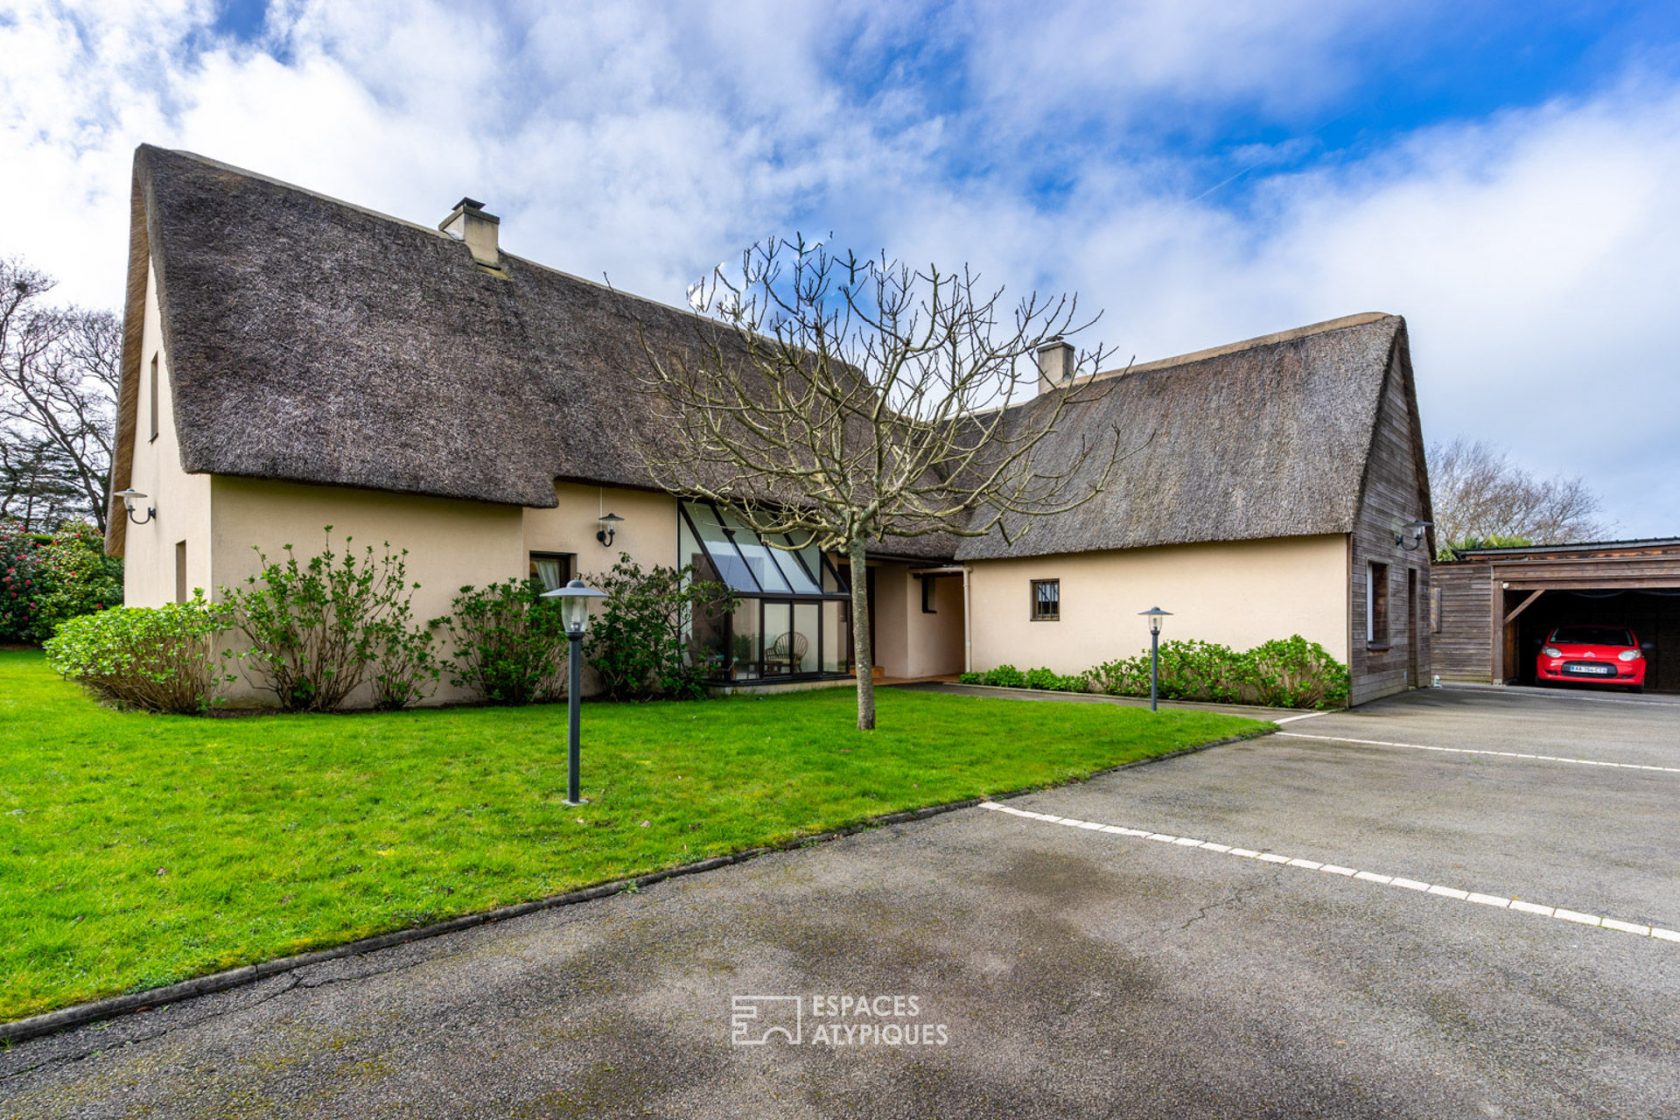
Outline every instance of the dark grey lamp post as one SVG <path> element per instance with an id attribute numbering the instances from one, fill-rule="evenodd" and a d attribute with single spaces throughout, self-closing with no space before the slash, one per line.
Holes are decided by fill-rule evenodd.
<path id="1" fill-rule="evenodd" d="M 1172 612 L 1167 612 L 1157 606 L 1138 614 L 1148 618 L 1151 636 L 1151 711 L 1158 711 L 1158 663 L 1159 641 L 1163 618 L 1170 616 Z"/>
<path id="2" fill-rule="evenodd" d="M 543 593 L 542 598 L 561 598 L 562 619 L 569 641 L 568 714 L 569 732 L 567 805 L 575 806 L 582 803 L 580 792 L 580 738 L 581 644 L 587 630 L 589 599 L 606 598 L 606 593 L 588 586 L 581 578 L 575 578 L 562 587 Z"/>

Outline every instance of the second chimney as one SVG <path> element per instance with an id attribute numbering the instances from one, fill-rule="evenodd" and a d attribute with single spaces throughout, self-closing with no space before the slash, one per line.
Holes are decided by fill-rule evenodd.
<path id="1" fill-rule="evenodd" d="M 1060 338 L 1056 338 L 1039 347 L 1036 352 L 1039 372 L 1038 389 L 1039 395 L 1072 384 L 1076 369 L 1076 352 L 1073 346 Z"/>
<path id="2" fill-rule="evenodd" d="M 482 202 L 464 196 L 438 228 L 455 239 L 464 241 L 476 262 L 490 268 L 498 268 L 500 264 L 498 241 L 499 218 L 484 211 Z"/>

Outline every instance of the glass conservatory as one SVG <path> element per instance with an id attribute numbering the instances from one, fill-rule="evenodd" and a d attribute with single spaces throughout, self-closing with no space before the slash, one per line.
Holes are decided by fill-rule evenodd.
<path id="1" fill-rule="evenodd" d="M 679 502 L 679 565 L 692 567 L 695 579 L 722 581 L 741 597 L 734 612 L 709 618 L 696 615 L 689 621 L 697 655 L 707 660 L 714 680 L 735 682 L 816 679 L 846 675 L 850 672 L 849 588 L 830 561 L 815 544 L 799 549 L 789 537 L 766 539 L 728 509 L 711 502 L 687 501 Z"/>

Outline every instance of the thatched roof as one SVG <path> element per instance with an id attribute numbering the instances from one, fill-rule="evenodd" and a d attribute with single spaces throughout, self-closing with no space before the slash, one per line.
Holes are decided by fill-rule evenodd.
<path id="1" fill-rule="evenodd" d="M 433 228 L 403 221 L 187 153 L 141 146 L 135 160 L 124 367 L 113 490 L 128 486 L 142 364 L 139 336 L 147 263 L 155 270 L 184 470 L 386 490 L 540 507 L 554 506 L 557 479 L 646 488 L 653 484 L 628 433 L 661 431 L 661 403 L 633 386 L 644 343 L 664 352 L 700 346 L 708 324 L 698 317 L 503 253 L 500 273 L 478 266 L 466 246 Z M 1405 339 L 1401 320 L 1372 314 L 1130 370 L 1100 399 L 1070 408 L 1050 454 L 1074 455 L 1079 435 L 1119 425 L 1125 444 L 1144 448 L 1124 465 L 1114 490 L 1072 513 L 1035 522 L 1019 539 L 933 537 L 882 542 L 885 553 L 930 559 L 975 558 L 1345 531 L 1351 529 L 1387 358 Z M 112 516 L 111 549 L 120 553 L 126 518 Z"/>
<path id="2" fill-rule="evenodd" d="M 1040 445 L 1043 461 L 1060 469 L 1084 462 L 1065 492 L 1080 494 L 1108 460 L 1103 451 L 1117 436 L 1124 459 L 1099 497 L 1063 515 L 1010 522 L 1010 541 L 1000 532 L 959 542 L 956 559 L 969 560 L 1348 532 L 1354 528 L 1385 379 L 1392 357 L 1411 388 L 1404 322 L 1397 316 L 1366 313 L 1132 368 L 1068 390 L 1089 399 L 1069 405 L 1056 432 Z M 1023 423 L 1050 398 L 1040 397 L 1015 408 Z"/>

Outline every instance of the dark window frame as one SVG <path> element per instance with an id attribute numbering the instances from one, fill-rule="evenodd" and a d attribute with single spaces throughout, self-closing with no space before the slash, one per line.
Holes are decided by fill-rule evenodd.
<path id="1" fill-rule="evenodd" d="M 1060 621 L 1060 578 L 1029 580 L 1030 609 L 1030 621 Z M 1048 587 L 1053 589 L 1053 594 L 1047 599 L 1041 600 L 1039 592 L 1040 587 Z"/>
<path id="2" fill-rule="evenodd" d="M 159 439 L 160 429 L 159 404 L 160 356 L 155 352 L 151 359 L 149 374 L 149 442 Z"/>
<path id="3" fill-rule="evenodd" d="M 1389 649 L 1391 643 L 1390 618 L 1391 596 L 1389 582 L 1390 565 L 1382 561 L 1367 561 L 1366 619 L 1367 623 L 1367 648 L 1377 650 Z"/>
<path id="4" fill-rule="evenodd" d="M 536 561 L 540 559 L 556 559 L 563 562 L 561 586 L 578 575 L 577 553 L 548 550 L 533 550 L 528 553 L 528 578 L 537 579 Z"/>

